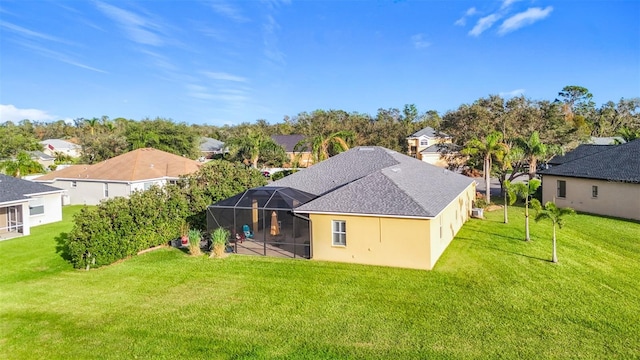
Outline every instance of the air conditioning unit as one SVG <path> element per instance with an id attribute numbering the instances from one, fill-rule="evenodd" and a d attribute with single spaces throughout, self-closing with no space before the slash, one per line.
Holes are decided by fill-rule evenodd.
<path id="1" fill-rule="evenodd" d="M 471 217 L 476 218 L 482 219 L 483 217 L 483 209 L 481 208 L 472 208 L 471 213 Z"/>

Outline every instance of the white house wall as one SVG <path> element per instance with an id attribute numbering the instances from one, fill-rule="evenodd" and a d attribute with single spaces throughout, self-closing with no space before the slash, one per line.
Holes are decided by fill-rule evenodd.
<path id="1" fill-rule="evenodd" d="M 36 226 L 50 223 L 60 221 L 62 220 L 62 204 L 61 193 L 54 193 L 56 194 L 36 195 L 31 197 L 32 199 L 41 198 L 43 201 L 44 209 L 44 213 L 42 214 L 30 216 L 29 213 L 29 206 L 24 216 L 29 218 L 30 226 Z"/>

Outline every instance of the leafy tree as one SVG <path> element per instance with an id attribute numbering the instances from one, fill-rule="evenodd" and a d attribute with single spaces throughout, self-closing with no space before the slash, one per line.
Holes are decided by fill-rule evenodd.
<path id="1" fill-rule="evenodd" d="M 168 119 L 157 118 L 153 120 L 147 119 L 140 121 L 127 121 L 125 126 L 124 133 L 130 146 L 130 150 L 149 147 L 175 154 L 195 159 L 200 156 L 199 148 L 200 142 L 200 137 L 195 129 L 183 123 L 177 124 Z"/>
<path id="2" fill-rule="evenodd" d="M 0 126 L 0 151 L 0 159 L 4 159 L 16 156 L 20 151 L 31 151 L 42 150 L 42 146 L 32 133 L 20 126 L 17 126 L 11 122 L 6 122 Z"/>
<path id="3" fill-rule="evenodd" d="M 529 204 L 531 203 L 532 197 L 540 186 L 541 185 L 541 181 L 537 179 L 531 179 L 526 183 L 512 183 L 509 181 L 505 181 L 505 188 L 508 189 L 509 204 L 511 205 L 515 202 L 517 198 L 523 199 L 525 206 L 525 241 L 530 241 L 529 220 Z"/>
<path id="4" fill-rule="evenodd" d="M 353 141 L 354 133 L 351 131 L 340 131 L 324 135 L 322 134 L 317 135 L 308 140 L 311 145 L 311 151 L 315 163 L 325 160 L 332 156 L 349 149 L 349 143 Z"/>
<path id="5" fill-rule="evenodd" d="M 226 143 L 232 156 L 241 158 L 249 163 L 253 168 L 257 169 L 260 159 L 263 162 L 280 161 L 280 163 L 286 159 L 286 154 L 284 149 L 269 136 L 261 132 L 252 130 L 246 136 L 231 138 Z"/>
<path id="6" fill-rule="evenodd" d="M 553 237 L 552 260 L 553 263 L 557 263 L 556 242 L 556 224 L 560 229 L 563 227 L 566 216 L 575 214 L 575 210 L 571 208 L 558 208 L 553 202 L 549 201 L 542 207 L 540 203 L 536 198 L 531 201 L 532 207 L 538 211 L 535 218 L 536 222 L 546 219 L 550 220 L 552 222 L 553 230 Z"/>
<path id="7" fill-rule="evenodd" d="M 129 150 L 129 144 L 124 136 L 113 134 L 102 134 L 95 136 L 90 136 L 86 135 L 80 138 L 82 150 L 80 161 L 84 163 L 92 164 L 106 160 L 122 154 Z"/>
<path id="8" fill-rule="evenodd" d="M 508 151 L 508 147 L 502 142 L 502 134 L 499 132 L 492 132 L 483 140 L 473 139 L 467 143 L 467 147 L 462 152 L 468 155 L 479 155 L 483 160 L 483 170 L 486 189 L 486 199 L 487 203 L 490 203 L 490 180 L 491 176 L 492 162 L 495 157 L 500 156 L 503 152 Z"/>
<path id="9" fill-rule="evenodd" d="M 625 141 L 623 142 L 629 142 L 640 138 L 640 129 L 638 130 L 633 130 L 629 128 L 625 127 L 624 127 L 619 130 L 617 134 Z M 615 141 L 616 145 L 617 144 L 621 143 L 617 138 Z"/>
<path id="10" fill-rule="evenodd" d="M 14 159 L 6 160 L 0 163 L 0 169 L 4 169 L 5 173 L 11 176 L 19 178 L 22 176 L 36 173 L 40 173 L 44 171 L 44 169 L 41 164 L 31 158 L 29 154 L 25 152 L 19 152 Z"/>

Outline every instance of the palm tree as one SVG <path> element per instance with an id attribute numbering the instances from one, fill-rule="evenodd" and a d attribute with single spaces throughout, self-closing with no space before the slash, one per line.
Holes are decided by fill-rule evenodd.
<path id="1" fill-rule="evenodd" d="M 545 204 L 543 209 L 540 203 L 536 198 L 531 201 L 533 207 L 538 211 L 536 215 L 535 220 L 537 222 L 544 219 L 547 219 L 551 221 L 553 226 L 553 239 L 552 262 L 557 264 L 556 243 L 556 225 L 560 228 L 562 228 L 564 224 L 564 216 L 575 214 L 575 210 L 571 208 L 558 208 L 553 202 L 549 201 Z"/>
<path id="2" fill-rule="evenodd" d="M 31 158 L 29 154 L 25 152 L 21 152 L 12 160 L 6 160 L 0 163 L 0 169 L 4 169 L 6 174 L 15 177 L 20 178 L 22 175 L 26 175 L 45 171 L 41 164 Z"/>
<path id="3" fill-rule="evenodd" d="M 91 135 L 95 135 L 95 128 L 99 123 L 99 119 L 94 117 L 95 118 L 89 119 L 84 119 L 84 122 L 89 126 Z"/>
<path id="4" fill-rule="evenodd" d="M 280 158 L 286 157 L 285 150 L 270 137 L 260 132 L 250 131 L 248 135 L 243 137 L 230 138 L 227 145 L 233 155 L 240 156 L 251 163 L 253 168 L 258 168 L 258 162 L 262 155 L 266 153 L 272 153 L 273 157 Z"/>
<path id="5" fill-rule="evenodd" d="M 314 161 L 314 163 L 327 159 L 331 156 L 347 150 L 349 149 L 349 143 L 353 141 L 355 134 L 351 131 L 339 131 L 326 135 L 320 134 L 309 139 L 308 143 L 311 144 L 311 149 Z"/>
<path id="6" fill-rule="evenodd" d="M 532 179 L 525 183 L 512 183 L 507 180 L 505 183 L 505 187 L 507 190 L 509 198 L 509 204 L 512 205 L 518 197 L 519 198 L 523 199 L 525 204 L 525 241 L 530 241 L 529 220 L 529 205 L 532 199 L 530 198 L 534 195 L 541 184 L 541 181 L 537 179 Z"/>
<path id="7" fill-rule="evenodd" d="M 529 178 L 530 180 L 534 178 L 536 174 L 537 168 L 537 163 L 539 159 L 544 157 L 547 153 L 547 146 L 541 142 L 538 131 L 534 131 L 528 139 L 521 138 L 517 140 L 518 146 L 523 149 L 525 157 L 529 163 Z"/>
<path id="8" fill-rule="evenodd" d="M 467 143 L 467 147 L 463 151 L 465 155 L 480 155 L 483 159 L 483 170 L 486 189 L 486 200 L 489 205 L 490 201 L 490 178 L 493 158 L 497 157 L 501 157 L 503 153 L 508 151 L 508 146 L 502 142 L 502 133 L 496 131 L 489 134 L 483 142 L 476 138 Z"/>
<path id="9" fill-rule="evenodd" d="M 636 139 L 640 138 L 640 129 L 638 130 L 633 130 L 627 127 L 622 127 L 618 130 L 617 134 L 621 137 L 623 141 L 620 141 L 620 139 L 616 139 L 615 138 L 614 143 L 618 145 L 624 143 L 632 141 Z"/>

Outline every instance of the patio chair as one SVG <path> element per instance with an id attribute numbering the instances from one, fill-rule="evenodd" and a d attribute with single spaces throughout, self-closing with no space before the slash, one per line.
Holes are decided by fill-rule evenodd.
<path id="1" fill-rule="evenodd" d="M 253 232 L 251 232 L 249 227 L 246 223 L 242 228 L 244 234 L 246 238 L 252 239 L 254 235 L 253 236 Z"/>

